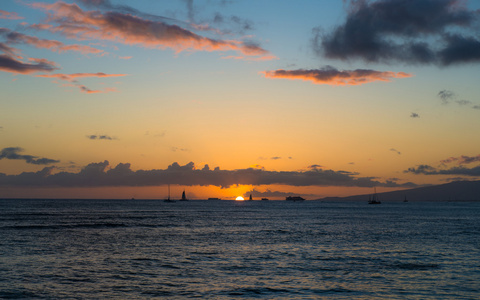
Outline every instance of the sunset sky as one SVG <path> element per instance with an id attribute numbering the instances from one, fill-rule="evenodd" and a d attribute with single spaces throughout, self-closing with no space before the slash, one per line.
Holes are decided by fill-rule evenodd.
<path id="1" fill-rule="evenodd" d="M 371 193 L 374 187 L 381 192 L 460 180 L 479 180 L 480 173 L 480 1 L 428 0 L 339 1 L 225 0 L 132 1 L 100 0 L 53 1 L 3 0 L 0 7 L 0 197 L 107 198 L 165 198 L 170 183 L 173 198 L 178 198 L 185 188 L 190 199 L 220 198 L 231 199 L 252 193 L 254 198 L 284 199 L 288 195 L 299 195 L 308 199 Z"/>

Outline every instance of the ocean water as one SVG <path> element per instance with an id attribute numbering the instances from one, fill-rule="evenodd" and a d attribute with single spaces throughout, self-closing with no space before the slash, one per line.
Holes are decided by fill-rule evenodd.
<path id="1" fill-rule="evenodd" d="M 170 203 L 148 200 L 0 200 L 0 298 L 23 299 L 144 299 L 150 298 L 183 299 L 187 298 L 222 299 L 480 299 L 480 202 L 432 202 L 384 203 L 380 205 L 361 203 L 262 201 L 237 202 L 231 201 L 193 201 Z"/>

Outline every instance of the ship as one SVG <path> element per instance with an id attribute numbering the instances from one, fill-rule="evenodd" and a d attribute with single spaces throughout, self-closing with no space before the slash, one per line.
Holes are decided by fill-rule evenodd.
<path id="1" fill-rule="evenodd" d="M 253 201 L 252 196 L 252 194 L 249 195 L 249 200 L 247 201 Z"/>
<path id="2" fill-rule="evenodd" d="M 380 201 L 376 192 L 376 188 L 374 188 L 374 193 L 369 199 L 368 204 L 381 204 L 381 201 Z"/>
<path id="3" fill-rule="evenodd" d="M 296 202 L 302 201 L 306 200 L 302 197 L 298 196 L 287 196 L 286 199 L 286 201 L 291 201 Z"/>
<path id="4" fill-rule="evenodd" d="M 185 189 L 182 194 L 182 196 L 180 200 L 181 201 L 188 201 L 187 197 L 186 199 Z"/>
<path id="5" fill-rule="evenodd" d="M 261 201 L 268 201 L 270 199 L 266 198 L 261 198 Z"/>
<path id="6" fill-rule="evenodd" d="M 165 201 L 163 202 L 171 202 L 169 203 L 173 202 L 177 202 L 176 201 L 170 198 L 170 184 L 168 184 L 168 198 L 163 200 Z"/>

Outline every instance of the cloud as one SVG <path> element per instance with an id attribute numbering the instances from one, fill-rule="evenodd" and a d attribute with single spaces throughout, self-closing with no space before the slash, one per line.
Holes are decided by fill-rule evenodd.
<path id="1" fill-rule="evenodd" d="M 118 42 L 129 45 L 136 45 L 148 48 L 164 49 L 169 48 L 179 52 L 187 50 L 192 51 L 236 51 L 248 56 L 269 56 L 269 52 L 257 45 L 234 40 L 217 40 L 198 35 L 177 25 L 172 25 L 160 20 L 151 20 L 130 14 L 113 11 L 104 12 L 96 11 L 84 11 L 78 5 L 61 2 L 57 2 L 53 4 L 33 3 L 31 7 L 43 9 L 50 12 L 48 20 L 51 24 L 36 24 L 53 32 L 60 33 L 70 38 L 81 40 L 108 40 L 114 42 Z M 110 6 L 109 1 L 98 1 L 103 5 Z M 94 1 L 83 1 L 92 3 Z"/>
<path id="2" fill-rule="evenodd" d="M 27 35 L 14 31 L 4 28 L 0 28 L 0 34 L 4 35 L 7 39 L 8 43 L 21 44 L 26 44 L 31 45 L 37 48 L 42 48 L 57 52 L 75 51 L 80 52 L 83 54 L 88 54 L 93 53 L 97 54 L 103 52 L 103 50 L 95 48 L 88 46 L 76 44 L 70 45 L 66 45 L 59 41 L 54 40 L 40 39 L 34 36 Z"/>
<path id="3" fill-rule="evenodd" d="M 0 71 L 15 73 L 22 74 L 30 74 L 38 72 L 50 72 L 58 69 L 55 63 L 44 59 L 40 59 L 30 58 L 30 61 L 33 61 L 35 63 L 29 63 L 23 62 L 9 55 L 1 54 L 0 57 Z"/>
<path id="4" fill-rule="evenodd" d="M 114 88 L 107 88 L 103 90 L 92 90 L 85 86 L 79 83 L 76 79 L 79 78 L 97 77 L 101 78 L 110 77 L 118 77 L 127 76 L 127 74 L 107 74 L 100 72 L 95 73 L 85 73 L 63 74 L 59 73 L 55 74 L 48 74 L 36 75 L 36 77 L 50 78 L 54 78 L 65 81 L 72 82 L 72 84 L 62 84 L 62 86 L 75 87 L 79 88 L 81 92 L 92 94 L 93 93 L 101 93 L 114 92 L 118 91 Z"/>
<path id="5" fill-rule="evenodd" d="M 18 16 L 18 14 L 14 12 L 10 12 L 2 10 L 0 10 L 0 19 L 9 19 L 14 20 L 23 19 L 23 17 Z"/>
<path id="6" fill-rule="evenodd" d="M 71 82 L 76 82 L 76 78 L 97 77 L 103 78 L 108 77 L 118 77 L 127 76 L 127 74 L 108 74 L 100 72 L 96 72 L 98 73 L 83 73 L 63 74 L 54 74 L 36 75 L 36 77 L 51 78 L 55 78 Z"/>
<path id="7" fill-rule="evenodd" d="M 462 166 L 449 168 L 450 169 L 440 169 L 427 165 L 421 165 L 417 167 L 409 168 L 403 172 L 405 173 L 409 173 L 427 175 L 452 175 L 471 176 L 473 177 L 480 176 L 480 166 L 473 167 L 471 168 L 467 168 Z"/>
<path id="8" fill-rule="evenodd" d="M 412 118 L 419 118 L 420 117 L 419 114 L 412 112 L 410 116 Z"/>
<path id="9" fill-rule="evenodd" d="M 89 164 L 77 173 L 62 172 L 54 173 L 52 168 L 46 168 L 38 172 L 25 172 L 18 175 L 10 175 L 0 174 L 0 185 L 24 186 L 91 187 L 120 186 L 155 186 L 169 184 L 209 186 L 229 187 L 235 185 L 266 185 L 279 184 L 295 186 L 336 186 L 355 187 L 392 186 L 400 187 L 405 186 L 390 182 L 379 182 L 370 177 L 358 177 L 358 174 L 349 172 L 317 169 L 305 171 L 269 171 L 254 168 L 231 170 L 221 170 L 217 166 L 213 171 L 206 165 L 201 169 L 197 169 L 192 161 L 184 166 L 174 163 L 166 169 L 132 171 L 129 163 L 121 164 L 111 168 L 108 161 Z M 413 185 L 409 182 L 408 186 Z"/>
<path id="10" fill-rule="evenodd" d="M 1 43 L 0 41 L 0 51 L 11 56 L 15 56 L 16 54 L 20 52 L 21 51 L 17 49 L 9 46 L 4 43 Z"/>
<path id="11" fill-rule="evenodd" d="M 345 60 L 354 59 L 361 59 L 368 62 L 386 62 L 397 61 L 409 64 L 433 64 L 443 66 L 471 62 L 480 62 L 480 42 L 476 25 L 480 19 L 479 11 L 469 10 L 463 1 L 451 0 L 390 0 L 368 1 L 364 0 L 356 1 L 348 1 L 349 6 L 345 22 L 335 28 L 330 32 L 325 33 L 318 29 L 314 29 L 313 44 L 314 51 L 329 58 Z"/>
<path id="12" fill-rule="evenodd" d="M 397 153 L 399 155 L 401 155 L 401 152 L 393 148 L 391 148 L 390 151 Z"/>
<path id="13" fill-rule="evenodd" d="M 394 73 L 396 72 L 383 72 L 367 69 L 345 70 L 341 71 L 331 66 L 326 66 L 320 69 L 312 69 L 308 70 L 304 69 L 292 70 L 283 70 L 281 69 L 273 71 L 267 71 L 261 72 L 266 78 L 281 78 L 294 80 L 298 79 L 306 81 L 311 81 L 316 84 L 339 85 L 358 85 L 378 81 L 383 81 L 388 82 L 393 78 L 407 78 L 413 75 L 402 72 Z"/>
<path id="14" fill-rule="evenodd" d="M 3 148 L 0 152 L 0 160 L 6 158 L 4 159 L 17 160 L 25 160 L 26 163 L 38 165 L 45 165 L 60 162 L 57 160 L 50 159 L 46 158 L 39 158 L 35 156 L 29 155 L 22 155 L 18 153 L 25 151 L 22 148 L 18 147 L 9 147 L 7 148 Z"/>
<path id="15" fill-rule="evenodd" d="M 106 135 L 88 135 L 87 138 L 93 140 L 117 140 L 117 138 Z"/>
<path id="16" fill-rule="evenodd" d="M 450 157 L 446 159 L 441 161 L 442 164 L 446 164 L 454 162 L 456 162 L 460 165 L 464 164 L 468 164 L 476 162 L 480 162 L 480 155 L 474 156 L 470 156 L 463 155 L 459 157 Z"/>
<path id="17" fill-rule="evenodd" d="M 454 92 L 447 90 L 441 90 L 437 95 L 442 101 L 443 104 L 448 104 L 452 98 L 455 98 L 455 96 Z"/>

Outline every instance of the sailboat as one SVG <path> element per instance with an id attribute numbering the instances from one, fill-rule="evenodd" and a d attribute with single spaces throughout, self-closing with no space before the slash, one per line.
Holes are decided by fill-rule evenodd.
<path id="1" fill-rule="evenodd" d="M 249 199 L 249 201 L 253 201 L 252 196 L 252 194 L 250 194 Z"/>
<path id="2" fill-rule="evenodd" d="M 188 201 L 187 197 L 186 199 L 185 189 L 182 194 L 182 196 L 180 200 L 181 201 Z"/>
<path id="3" fill-rule="evenodd" d="M 368 202 L 368 204 L 381 204 L 381 203 L 376 192 L 376 188 L 374 186 L 374 193 L 370 198 Z"/>
<path id="4" fill-rule="evenodd" d="M 171 199 L 170 198 L 170 184 L 168 184 L 168 198 L 163 200 L 165 201 L 163 202 L 176 202 L 175 200 Z"/>

